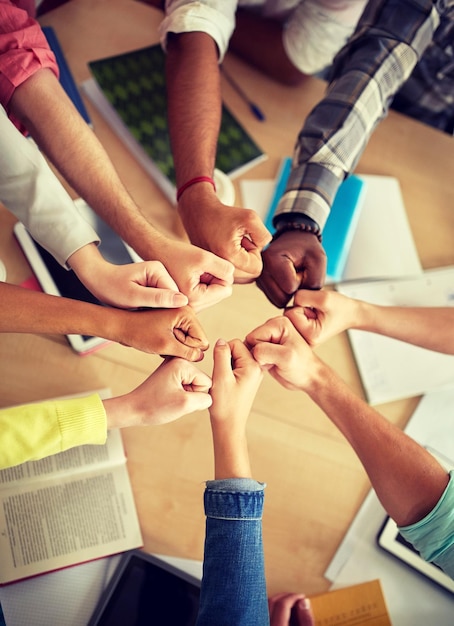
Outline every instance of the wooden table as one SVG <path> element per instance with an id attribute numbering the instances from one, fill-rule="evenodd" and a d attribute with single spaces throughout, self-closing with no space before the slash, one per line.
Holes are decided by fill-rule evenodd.
<path id="1" fill-rule="evenodd" d="M 267 483 L 264 534 L 268 592 L 301 591 L 311 594 L 326 590 L 330 584 L 322 575 L 369 488 L 367 477 L 351 449 L 323 414 L 303 395 L 286 391 L 267 376 L 256 398 L 248 429 L 254 475 Z M 201 559 L 203 551 L 204 523 L 202 496 L 205 479 L 212 477 L 211 439 L 207 413 L 197 413 L 165 426 L 133 429 L 123 432 L 130 474 L 147 551 Z M 454 188 L 452 184 L 454 158 L 452 138 L 392 112 L 375 133 L 358 166 L 357 173 L 392 175 L 399 179 L 417 247 L 424 268 L 454 264 Z M 157 366 L 161 359 L 114 344 L 92 355 L 81 358 L 72 351 L 64 338 L 12 334 L 0 336 L 0 400 L 1 406 L 106 387 L 117 395 L 134 387 Z M 78 83 L 89 77 L 87 61 L 157 43 L 161 12 L 134 0 L 73 0 L 40 18 L 43 25 L 53 25 Z M 228 54 L 225 63 L 241 84 L 246 84 L 268 118 L 263 124 L 254 119 L 243 102 L 227 83 L 222 85 L 225 102 L 268 154 L 268 160 L 246 174 L 247 178 L 274 178 L 281 157 L 290 154 L 303 119 L 323 93 L 324 83 L 314 79 L 297 88 L 279 86 Z M 93 108 L 88 105 L 96 133 L 108 151 L 128 189 L 146 213 L 165 233 L 184 238 L 183 228 L 173 208 Z M 236 286 L 231 298 L 199 314 L 211 342 L 220 336 L 243 338 L 248 331 L 279 313 L 254 285 Z M 9 282 L 21 283 L 31 272 L 11 233 L 14 221 L 1 206 L 0 257 L 6 264 Z M 331 339 L 317 351 L 336 369 L 359 395 L 363 393 L 346 334 Z M 380 406 L 387 418 L 403 427 L 419 401 L 415 398 Z M 200 367 L 211 374 L 212 359 L 209 353 Z"/>

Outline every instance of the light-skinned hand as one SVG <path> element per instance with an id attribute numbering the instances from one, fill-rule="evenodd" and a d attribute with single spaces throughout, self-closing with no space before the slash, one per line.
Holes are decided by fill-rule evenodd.
<path id="1" fill-rule="evenodd" d="M 257 281 L 257 285 L 274 305 L 280 308 L 285 307 L 298 289 L 303 288 L 315 290 L 320 288 L 324 285 L 326 270 L 326 254 L 321 244 L 313 233 L 297 231 L 290 231 L 282 234 L 267 247 L 262 253 L 263 263 L 263 270 Z"/>
<path id="2" fill-rule="evenodd" d="M 227 343 L 221 339 L 215 344 L 214 355 L 213 384 L 210 392 L 213 400 L 210 411 L 215 467 L 215 479 L 221 479 L 239 477 L 251 477 L 251 471 L 248 452 L 246 433 L 246 424 L 254 399 L 262 378 L 261 368 L 252 356 L 242 341 L 236 339 Z"/>
<path id="3" fill-rule="evenodd" d="M 154 425 L 166 424 L 192 412 L 206 409 L 211 405 L 212 401 L 209 391 L 211 384 L 211 378 L 185 359 L 175 358 L 165 360 L 140 386 L 125 395 L 103 401 L 107 416 L 108 428 L 122 428 L 131 426 Z"/>
<path id="4" fill-rule="evenodd" d="M 229 342 L 219 339 L 215 345 L 214 352 L 213 384 L 211 391 L 213 402 L 210 411 L 212 422 L 230 422 L 231 427 L 236 426 L 243 430 L 249 414 L 257 391 L 260 385 L 263 375 L 259 365 L 243 342 L 238 339 L 233 340 Z"/>
<path id="5" fill-rule="evenodd" d="M 270 373 L 281 385 L 290 390 L 308 390 L 318 369 L 320 362 L 310 347 L 297 331 L 289 319 L 283 316 L 272 319 L 249 333 L 246 338 L 246 344 L 261 367 L 267 369 Z"/>
<path id="6" fill-rule="evenodd" d="M 235 268 L 235 282 L 251 282 L 256 279 L 262 270 L 261 250 L 271 241 L 271 235 L 256 212 L 249 209 L 224 205 L 211 190 L 207 190 L 207 186 L 195 185 L 186 190 L 180 200 L 178 207 L 179 213 L 189 238 L 193 244 L 211 252 L 233 264 Z"/>
<path id="7" fill-rule="evenodd" d="M 106 261 L 102 256 L 95 244 L 88 244 L 78 250 L 69 257 L 68 263 L 88 290 L 102 302 L 110 305 L 128 309 L 143 307 L 160 308 L 175 308 L 188 305 L 188 297 L 180 292 L 174 280 L 160 261 L 147 261 L 122 265 L 116 265 Z"/>
<path id="8" fill-rule="evenodd" d="M 284 314 L 293 324 L 298 331 L 311 346 L 316 346 L 347 329 L 355 326 L 360 305 L 360 301 L 349 298 L 335 291 L 327 290 L 314 291 L 302 289 L 296 292 L 293 305 L 287 309 Z"/>
<path id="9" fill-rule="evenodd" d="M 234 267 L 230 262 L 206 250 L 186 242 L 169 240 L 160 242 L 159 257 L 178 286 L 181 292 L 187 296 L 190 304 L 195 310 L 199 311 L 215 304 L 231 295 L 234 276 Z"/>
<path id="10" fill-rule="evenodd" d="M 311 608 L 309 599 L 304 594 L 290 593 L 281 593 L 269 598 L 270 626 L 315 626 L 315 620 Z"/>

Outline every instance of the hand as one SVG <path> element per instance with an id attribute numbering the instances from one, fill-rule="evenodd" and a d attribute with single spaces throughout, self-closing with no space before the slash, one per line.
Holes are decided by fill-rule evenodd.
<path id="1" fill-rule="evenodd" d="M 209 344 L 205 334 L 192 308 L 187 306 L 176 309 L 159 309 L 131 312 L 111 309 L 110 314 L 113 318 L 113 328 L 107 338 L 143 351 L 158 354 L 164 356 L 177 356 L 192 361 L 199 361 L 203 359 L 203 352 L 208 348 Z"/>
<path id="2" fill-rule="evenodd" d="M 281 593 L 269 598 L 270 626 L 315 626 L 315 620 L 311 609 L 309 600 L 304 594 L 288 593 Z"/>
<path id="3" fill-rule="evenodd" d="M 101 301 L 110 305 L 130 309 L 142 307 L 161 308 L 174 308 L 185 306 L 188 302 L 187 296 L 179 292 L 177 285 L 171 277 L 162 263 L 158 261 L 148 261 L 123 265 L 115 265 L 106 261 L 102 256 L 95 244 L 88 244 L 71 255 L 68 260 L 69 264 L 89 291 Z"/>
<path id="4" fill-rule="evenodd" d="M 299 231 L 287 231 L 274 240 L 262 254 L 263 262 L 263 272 L 257 280 L 257 285 L 274 305 L 280 308 L 284 308 L 295 292 L 301 288 L 316 290 L 322 287 L 325 279 L 326 267 L 326 254 L 316 236 L 311 233 Z"/>
<path id="5" fill-rule="evenodd" d="M 108 428 L 120 428 L 132 426 L 165 424 L 197 410 L 203 410 L 209 407 L 212 401 L 209 391 L 211 384 L 211 379 L 194 365 L 183 359 L 176 358 L 166 360 L 136 389 L 125 395 L 103 401 L 106 411 Z"/>
<path id="6" fill-rule="evenodd" d="M 177 284 L 181 292 L 187 296 L 190 304 L 197 312 L 212 305 L 231 295 L 234 269 L 232 264 L 224 259 L 217 256 L 208 251 L 191 244 L 183 242 L 169 240 L 165 243 L 160 243 L 159 257 Z"/>
<path id="7" fill-rule="evenodd" d="M 195 185 L 186 190 L 180 200 L 178 207 L 181 218 L 189 238 L 192 243 L 229 261 L 235 266 L 236 271 L 241 278 L 238 282 L 252 282 L 260 273 L 262 269 L 261 249 L 271 241 L 271 235 L 265 227 L 255 211 L 243 208 L 227 206 L 221 203 L 215 194 L 206 190 L 201 190 L 201 185 Z"/>
<path id="8" fill-rule="evenodd" d="M 262 379 L 262 371 L 244 344 L 238 340 L 234 340 L 228 343 L 219 339 L 214 350 L 213 384 L 210 392 L 213 400 L 210 412 L 213 442 L 215 473 L 215 479 L 221 479 L 239 477 L 250 477 L 251 473 L 246 434 L 246 424 L 256 392 Z"/>
<path id="9" fill-rule="evenodd" d="M 213 385 L 210 393 L 213 399 L 213 403 L 210 412 L 212 422 L 229 422 L 229 429 L 235 425 L 244 430 L 255 396 L 263 376 L 260 366 L 254 359 L 246 346 L 240 340 L 236 339 L 228 343 L 219 339 L 215 346 L 214 351 Z"/>
<path id="10" fill-rule="evenodd" d="M 295 295 L 293 306 L 286 309 L 284 314 L 292 323 L 309 345 L 315 346 L 340 333 L 356 325 L 356 320 L 361 303 L 334 291 L 326 290 L 315 291 L 307 290 L 298 290 Z"/>
<path id="11" fill-rule="evenodd" d="M 247 335 L 245 343 L 250 349 L 255 359 L 262 367 L 267 369 L 270 373 L 281 385 L 290 390 L 301 390 L 308 391 L 317 372 L 320 362 L 306 342 L 299 334 L 290 321 L 285 317 L 281 316 L 270 320 Z"/>

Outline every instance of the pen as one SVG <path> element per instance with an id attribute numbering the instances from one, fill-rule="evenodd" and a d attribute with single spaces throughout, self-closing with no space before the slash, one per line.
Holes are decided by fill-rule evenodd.
<path id="1" fill-rule="evenodd" d="M 224 67 L 221 67 L 221 71 L 226 79 L 235 90 L 243 99 L 246 102 L 254 116 L 260 121 L 265 121 L 265 116 L 259 107 L 255 103 L 250 100 L 246 94 L 242 89 L 225 70 Z"/>

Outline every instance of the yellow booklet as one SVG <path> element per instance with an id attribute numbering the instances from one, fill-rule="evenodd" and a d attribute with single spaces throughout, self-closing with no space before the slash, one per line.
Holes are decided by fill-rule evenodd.
<path id="1" fill-rule="evenodd" d="M 335 590 L 311 597 L 310 599 L 316 626 L 392 626 L 379 579 Z"/>

